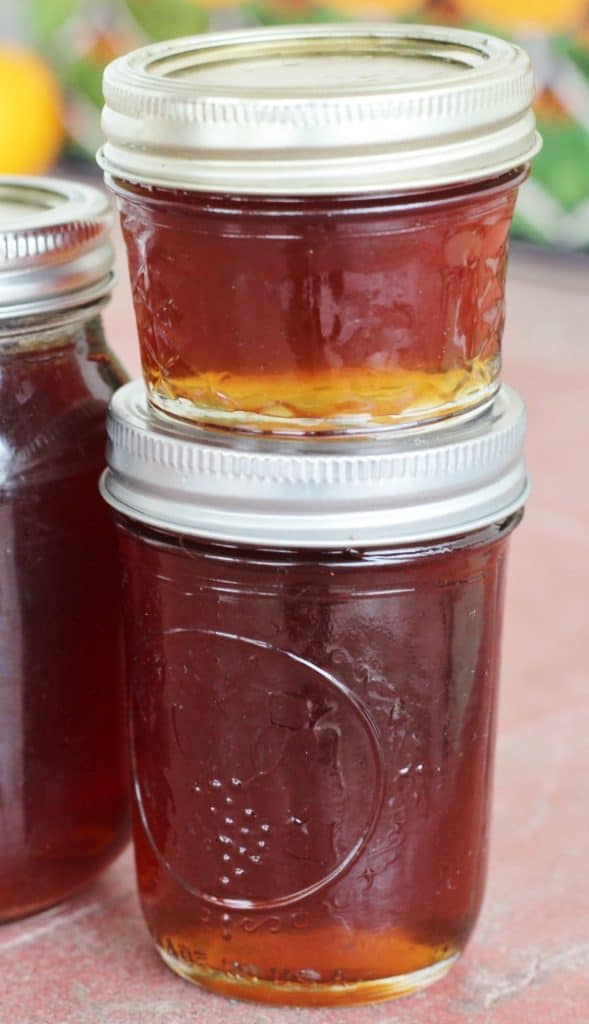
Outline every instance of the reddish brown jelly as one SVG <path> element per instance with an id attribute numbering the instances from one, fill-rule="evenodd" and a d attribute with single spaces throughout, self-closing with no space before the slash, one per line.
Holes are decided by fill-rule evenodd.
<path id="1" fill-rule="evenodd" d="M 178 416 L 230 428 L 276 433 L 340 433 L 373 430 L 443 418 L 487 402 L 497 389 L 504 317 L 504 289 L 508 234 L 521 170 L 485 181 L 403 195 L 300 197 L 215 195 L 114 182 L 127 247 L 144 373 L 153 404 Z"/>
<path id="2" fill-rule="evenodd" d="M 465 946 L 480 909 L 485 877 L 506 542 L 518 515 L 505 522 L 453 540 L 371 551 L 303 552 L 210 545 L 119 519 L 124 575 L 135 791 L 135 842 L 140 895 L 146 920 L 162 956 L 174 970 L 219 992 L 269 1002 L 307 1004 L 362 1002 L 411 991 L 441 976 Z"/>
<path id="3" fill-rule="evenodd" d="M 124 377 L 105 346 L 98 316 L 84 322 L 56 328 L 57 319 L 21 321 L 17 335 L 0 339 L 0 661 L 2 684 L 0 691 L 0 920 L 21 916 L 59 902 L 87 883 L 120 850 L 128 835 L 128 795 L 117 557 L 113 526 L 97 492 L 98 477 L 104 462 L 105 414 L 109 397 Z"/>

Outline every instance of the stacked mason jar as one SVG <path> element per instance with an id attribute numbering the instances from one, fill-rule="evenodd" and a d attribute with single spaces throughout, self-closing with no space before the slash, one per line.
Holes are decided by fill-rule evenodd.
<path id="1" fill-rule="evenodd" d="M 178 974 L 219 992 L 281 1004 L 352 1003 L 413 991 L 443 975 L 463 950 L 480 908 L 485 870 L 504 564 L 508 536 L 521 517 L 527 486 L 523 457 L 524 409 L 518 394 L 499 382 L 507 239 L 516 193 L 538 144 L 530 107 L 533 89 L 529 60 L 519 48 L 488 36 L 442 28 L 348 24 L 225 33 L 158 44 L 116 60 L 105 72 L 104 146 L 99 159 L 119 206 L 129 263 L 145 381 L 124 385 L 111 402 L 108 461 L 101 492 L 115 511 L 123 563 L 138 880 L 145 917 L 161 956 Z"/>

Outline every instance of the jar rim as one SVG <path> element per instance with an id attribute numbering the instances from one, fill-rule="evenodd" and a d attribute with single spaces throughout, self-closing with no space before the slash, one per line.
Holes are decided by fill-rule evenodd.
<path id="1" fill-rule="evenodd" d="M 524 515 L 523 506 L 505 517 L 499 518 L 477 530 L 417 541 L 378 545 L 364 548 L 316 548 L 276 547 L 219 541 L 192 535 L 172 534 L 169 530 L 141 521 L 122 511 L 114 511 L 115 523 L 138 536 L 149 545 L 168 544 L 190 553 L 193 546 L 205 560 L 223 565 L 234 556 L 251 565 L 274 568 L 291 566 L 294 558 L 299 567 L 321 564 L 337 569 L 352 569 L 369 565 L 376 568 L 393 563 L 403 565 L 451 554 L 456 551 L 466 551 L 506 539 L 521 522 Z M 280 589 L 279 577 L 274 585 Z"/>
<path id="2" fill-rule="evenodd" d="M 187 189 L 176 189 L 115 178 L 106 172 L 104 176 L 107 186 L 118 199 L 144 207 L 164 205 L 167 211 L 177 211 L 183 215 L 194 206 L 198 214 L 205 213 L 215 216 L 251 215 L 271 220 L 281 216 L 296 221 L 298 216 L 308 218 L 310 210 L 316 215 L 338 216 L 349 220 L 380 217 L 392 214 L 422 214 L 439 208 L 441 219 L 451 205 L 474 205 L 503 196 L 506 191 L 518 189 L 530 175 L 530 164 L 524 164 L 510 169 L 500 176 L 486 177 L 443 185 L 434 190 L 420 189 L 371 193 L 307 195 L 255 194 L 199 191 Z"/>

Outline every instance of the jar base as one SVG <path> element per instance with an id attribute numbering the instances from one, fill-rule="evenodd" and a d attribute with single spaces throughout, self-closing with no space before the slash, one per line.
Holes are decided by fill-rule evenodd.
<path id="1" fill-rule="evenodd" d="M 173 398 L 159 392 L 148 390 L 150 404 L 157 414 L 195 425 L 208 432 L 258 437 L 277 440 L 328 439 L 351 441 L 368 438 L 380 441 L 392 435 L 415 430 L 435 429 L 445 423 L 458 424 L 481 415 L 490 407 L 496 397 L 498 386 L 494 385 L 477 396 L 475 400 L 452 406 L 437 407 L 417 414 L 409 410 L 405 416 L 375 417 L 368 414 L 327 419 L 294 417 L 290 418 L 272 417 L 255 413 L 228 412 L 200 406 L 184 397 Z"/>
<path id="2" fill-rule="evenodd" d="M 159 946 L 155 946 L 161 958 L 170 969 L 184 979 L 222 996 L 242 1000 L 268 1004 L 302 1006 L 349 1006 L 383 1001 L 415 993 L 442 979 L 457 961 L 461 953 L 455 953 L 443 960 L 415 971 L 391 977 L 343 984 L 316 983 L 274 982 L 253 978 L 247 978 L 182 961 Z"/>
<path id="3" fill-rule="evenodd" d="M 76 878 L 63 883 L 59 888 L 52 890 L 51 895 L 40 896 L 33 900 L 29 900 L 3 908 L 0 894 L 0 926 L 42 915 L 50 915 L 89 889 L 108 866 L 123 852 L 129 841 L 129 824 L 125 822 L 102 856 L 94 859 L 85 872 L 79 872 Z M 37 862 L 36 869 L 41 875 L 43 870 L 43 862 Z M 10 892 L 14 895 L 16 884 Z"/>

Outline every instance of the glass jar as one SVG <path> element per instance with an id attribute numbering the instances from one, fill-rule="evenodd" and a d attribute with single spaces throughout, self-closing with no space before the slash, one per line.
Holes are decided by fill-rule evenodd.
<path id="1" fill-rule="evenodd" d="M 60 902 L 91 880 L 119 851 L 129 836 L 129 802 L 123 704 L 123 683 L 118 566 L 114 533 L 96 485 L 104 462 L 106 407 L 125 375 L 105 344 L 99 311 L 112 286 L 112 250 L 107 236 L 111 217 L 105 197 L 95 190 L 59 180 L 1 179 L 0 186 L 0 662 L 0 921 L 23 916 Z"/>
<path id="2" fill-rule="evenodd" d="M 439 420 L 489 403 L 499 384 L 508 232 L 518 189 L 538 144 L 530 106 L 534 94 L 528 58 L 515 46 L 475 33 L 424 26 L 355 26 L 350 24 L 241 31 L 161 43 L 115 61 L 106 71 L 104 126 L 108 141 L 99 158 L 117 198 L 126 243 L 145 380 L 154 406 L 179 417 L 231 430 L 272 434 L 363 434 Z"/>
<path id="3" fill-rule="evenodd" d="M 148 926 L 162 959 L 181 976 L 229 996 L 283 1004 L 353 1004 L 409 993 L 440 978 L 461 954 L 480 910 L 485 878 L 505 560 L 508 536 L 520 518 L 527 487 L 522 456 L 523 408 L 517 395 L 503 388 L 490 411 L 464 425 L 408 436 L 393 449 L 304 455 L 215 444 L 148 411 L 141 384 L 122 388 L 111 404 L 109 463 L 102 492 L 116 511 L 123 565 L 135 802 L 135 848 L 140 899 Z"/>

